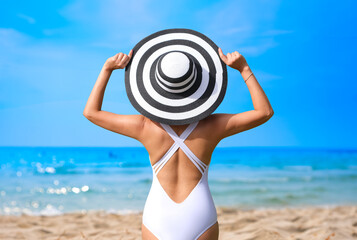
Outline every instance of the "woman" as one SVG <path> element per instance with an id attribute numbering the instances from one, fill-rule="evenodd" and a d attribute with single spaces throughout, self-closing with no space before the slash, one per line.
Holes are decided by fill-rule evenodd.
<path id="1" fill-rule="evenodd" d="M 151 166 L 156 166 L 166 156 L 166 164 L 155 170 L 154 180 L 159 186 L 151 190 L 144 209 L 142 229 L 142 239 L 147 240 L 155 239 L 166 240 L 180 239 L 217 240 L 219 232 L 217 217 L 207 183 L 207 178 L 203 178 L 207 171 L 213 151 L 219 142 L 227 137 L 263 124 L 273 116 L 273 110 L 263 90 L 251 70 L 244 57 L 237 51 L 224 55 L 220 47 L 218 50 L 219 56 L 224 63 L 240 72 L 250 92 L 254 106 L 254 110 L 236 114 L 212 114 L 194 124 L 176 125 L 163 125 L 142 115 L 122 115 L 100 110 L 106 86 L 113 70 L 118 69 L 124 69 L 132 58 L 133 50 L 128 54 L 119 53 L 107 59 L 101 71 L 82 114 L 90 121 L 106 129 L 135 139 L 141 142 L 149 153 Z M 159 194 L 160 190 L 167 202 L 159 199 L 155 194 Z M 187 219 L 180 219 L 180 214 L 185 211 Z M 173 146 L 177 147 L 167 156 Z M 185 209 L 188 205 L 189 211 Z M 186 137 L 180 138 L 183 134 Z"/>

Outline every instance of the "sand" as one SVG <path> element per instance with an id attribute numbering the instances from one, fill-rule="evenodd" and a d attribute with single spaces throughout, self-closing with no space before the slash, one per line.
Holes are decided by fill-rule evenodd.
<path id="1" fill-rule="evenodd" d="M 252 210 L 243 210 L 228 208 L 217 208 L 218 218 L 220 226 L 220 240 L 292 240 L 342 240 L 357 239 L 357 206 L 339 206 L 335 207 L 317 207 L 295 208 Z M 92 211 L 85 213 L 72 213 L 55 216 L 30 216 L 26 215 L 18 216 L 0 216 L 0 240 L 15 239 L 54 239 L 58 240 L 73 239 L 117 239 L 128 240 L 141 239 L 141 213 L 123 215 L 110 213 L 106 213 L 102 211 Z"/>

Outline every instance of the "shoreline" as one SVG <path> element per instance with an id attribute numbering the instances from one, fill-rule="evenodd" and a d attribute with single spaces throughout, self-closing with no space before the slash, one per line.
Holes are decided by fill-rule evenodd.
<path id="1" fill-rule="evenodd" d="M 276 208 L 271 208 L 243 209 L 232 207 L 216 207 L 220 229 L 219 240 L 231 240 L 235 239 L 244 240 L 254 239 L 259 240 L 290 240 L 307 239 L 340 240 L 357 239 L 357 204 L 355 205 L 344 205 L 300 206 Z M 141 234 L 142 212 L 134 213 L 119 214 L 114 212 L 109 213 L 104 210 L 88 210 L 86 213 L 74 212 L 51 216 L 15 215 L 0 215 L 0 239 L 54 239 L 58 240 L 71 239 L 121 239 L 125 240 L 134 239 L 141 239 Z"/>
<path id="2" fill-rule="evenodd" d="M 59 216 L 71 214 L 88 214 L 95 213 L 112 214 L 121 215 L 142 214 L 143 210 L 133 209 L 108 209 L 110 210 L 102 209 L 91 209 L 85 210 L 85 209 L 66 212 L 61 212 L 56 209 L 49 208 L 49 211 L 32 212 L 24 210 L 20 213 L 5 214 L 2 212 L 0 212 L 0 217 L 11 216 L 21 217 L 22 216 L 42 216 L 46 217 Z M 299 205 L 279 206 L 281 207 L 275 206 L 266 206 L 262 207 L 246 206 L 247 207 L 241 206 L 233 206 L 229 205 L 225 206 L 216 206 L 217 214 L 221 211 L 238 211 L 242 212 L 251 211 L 260 211 L 281 210 L 292 209 L 290 210 L 309 209 L 316 209 L 314 208 L 329 209 L 339 207 L 352 207 L 357 206 L 357 203 L 345 203 L 341 204 L 331 204 Z"/>

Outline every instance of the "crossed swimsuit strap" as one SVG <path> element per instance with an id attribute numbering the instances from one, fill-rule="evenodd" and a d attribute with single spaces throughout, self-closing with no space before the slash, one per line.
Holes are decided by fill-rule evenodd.
<path id="1" fill-rule="evenodd" d="M 175 132 L 169 125 L 160 123 L 161 125 L 166 131 L 174 141 L 173 145 L 170 148 L 160 160 L 153 165 L 153 168 L 156 175 L 157 175 L 162 168 L 168 161 L 171 157 L 177 150 L 180 147 L 183 151 L 192 162 L 203 175 L 204 171 L 207 167 L 208 166 L 204 163 L 198 158 L 196 156 L 186 145 L 184 142 L 189 135 L 194 129 L 197 126 L 198 122 L 196 122 L 189 125 L 179 137 Z"/>

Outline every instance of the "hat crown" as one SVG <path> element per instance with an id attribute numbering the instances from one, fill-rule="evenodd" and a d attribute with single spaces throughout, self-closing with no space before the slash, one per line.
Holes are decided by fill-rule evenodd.
<path id="1" fill-rule="evenodd" d="M 171 51 L 160 56 L 157 64 L 155 77 L 158 84 L 161 88 L 167 92 L 171 93 L 176 94 L 182 93 L 190 89 L 193 85 L 196 79 L 196 68 L 194 62 L 189 55 L 183 52 L 177 51 Z"/>
<path id="2" fill-rule="evenodd" d="M 176 52 L 171 52 L 163 56 L 162 60 L 161 61 L 161 68 L 163 72 L 167 77 L 176 79 L 181 77 L 185 75 L 188 72 L 190 64 L 190 60 L 186 55 L 181 52 L 174 51 Z"/>

